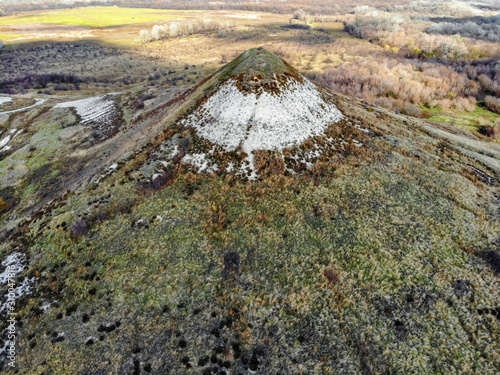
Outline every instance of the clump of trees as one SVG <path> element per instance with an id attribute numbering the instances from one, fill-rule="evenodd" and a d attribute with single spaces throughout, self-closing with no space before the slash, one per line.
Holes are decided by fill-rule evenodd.
<path id="1" fill-rule="evenodd" d="M 464 1 L 414 1 L 409 3 L 387 7 L 384 9 L 389 12 L 403 13 L 409 15 L 437 16 L 454 17 L 467 17 L 476 16 L 482 14 L 481 10 L 475 7 L 471 4 Z M 492 3 L 497 0 L 491 0 Z"/>
<path id="2" fill-rule="evenodd" d="M 495 120 L 495 126 L 488 125 L 484 125 L 479 128 L 479 132 L 484 135 L 493 139 L 497 141 L 500 141 L 500 119 Z"/>
<path id="3" fill-rule="evenodd" d="M 500 44 L 462 38 L 466 37 L 487 39 L 495 42 L 498 36 L 496 23 L 497 17 L 485 18 L 480 25 L 478 16 L 474 22 L 434 24 L 424 32 L 425 24 L 419 21 L 409 22 L 408 15 L 410 9 L 429 12 L 431 8 L 440 13 L 445 13 L 442 8 L 436 8 L 438 4 L 413 3 L 404 15 L 385 12 L 366 6 L 355 7 L 355 15 L 346 18 L 344 22 L 345 30 L 355 37 L 367 40 L 374 44 L 382 47 L 387 51 L 386 56 L 368 60 L 357 60 L 354 64 L 344 65 L 339 69 L 320 74 L 315 78 L 324 84 L 346 94 L 361 98 L 370 103 L 416 116 L 424 115 L 420 105 L 431 108 L 452 109 L 463 111 L 474 111 L 477 101 L 483 101 L 485 107 L 500 114 Z M 449 5 L 447 15 L 455 15 L 451 10 L 457 10 L 456 14 L 465 15 L 478 14 L 468 5 Z M 488 36 L 490 30 L 495 30 L 494 35 Z M 447 34 L 452 35 L 434 35 L 434 33 Z"/>
<path id="4" fill-rule="evenodd" d="M 425 31 L 430 34 L 453 35 L 457 34 L 463 37 L 485 40 L 496 43 L 500 41 L 500 16 L 496 16 L 489 19 L 493 22 L 477 22 L 469 21 L 464 23 L 460 22 L 446 22 L 434 23 Z"/>
<path id="5" fill-rule="evenodd" d="M 488 45 L 474 41 L 468 42 L 459 35 L 446 36 L 444 35 L 435 35 L 423 32 L 414 26 L 409 26 L 406 22 L 403 26 L 403 22 L 407 17 L 400 15 L 385 13 L 374 10 L 365 10 L 363 13 L 357 14 L 344 22 L 345 30 L 353 36 L 364 39 L 401 54 L 428 57 L 435 57 L 445 60 L 475 59 L 483 57 L 490 57 L 500 55 L 500 45 Z"/>
<path id="6" fill-rule="evenodd" d="M 0 81 L 0 92 L 9 94 L 22 93 L 29 89 L 44 89 L 51 83 L 56 85 L 55 89 L 65 91 L 71 89 L 79 90 L 82 79 L 77 76 L 69 74 L 41 74 L 39 75 L 27 74 L 24 76 Z"/>
<path id="7" fill-rule="evenodd" d="M 489 110 L 499 113 L 500 113 L 500 98 L 491 96 L 486 96 L 485 100 L 485 104 Z"/>
<path id="8" fill-rule="evenodd" d="M 217 22 L 210 19 L 204 19 L 197 22 L 173 22 L 163 25 L 154 25 L 151 30 L 145 30 L 147 29 L 140 30 L 139 34 L 135 41 L 138 43 L 147 43 L 171 38 L 184 37 L 191 35 L 210 32 L 221 32 L 233 27 L 232 23 L 228 21 L 224 23 Z"/>
<path id="9" fill-rule="evenodd" d="M 410 60 L 399 62 L 392 59 L 374 60 L 369 58 L 359 61 L 355 64 L 347 64 L 338 69 L 333 69 L 325 73 L 312 73 L 309 77 L 322 84 L 344 94 L 360 98 L 371 104 L 379 105 L 389 109 L 420 117 L 423 113 L 420 104 L 430 108 L 437 108 L 445 110 L 454 109 L 461 111 L 473 111 L 476 107 L 476 97 L 479 92 L 479 85 L 464 74 L 457 73 L 453 68 L 424 62 L 414 62 Z"/>

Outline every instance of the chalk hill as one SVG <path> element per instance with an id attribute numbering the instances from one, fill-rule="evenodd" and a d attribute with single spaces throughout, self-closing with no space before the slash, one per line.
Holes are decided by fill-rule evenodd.
<path id="1" fill-rule="evenodd" d="M 485 142 L 455 127 L 435 124 L 397 114 L 330 91 L 310 81 L 277 56 L 263 49 L 250 49 L 193 88 L 140 86 L 111 96 L 52 98 L 35 107 L 0 117 L 0 233 L 0 370 L 10 374 L 343 374 L 500 374 L 500 292 L 497 275 L 500 271 L 499 144 Z M 8 321 L 6 314 L 12 265 L 14 267 L 18 373 L 7 366 Z"/>

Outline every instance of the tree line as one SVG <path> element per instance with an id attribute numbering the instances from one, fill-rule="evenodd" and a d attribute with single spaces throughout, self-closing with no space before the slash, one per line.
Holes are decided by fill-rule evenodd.
<path id="1" fill-rule="evenodd" d="M 210 19 L 205 19 L 195 22 L 172 22 L 162 25 L 154 25 L 151 30 L 144 29 L 139 31 L 139 35 L 135 38 L 136 43 L 143 43 L 143 44 L 155 41 L 178 37 L 185 37 L 191 35 L 209 32 L 218 32 L 222 34 L 227 30 L 233 27 L 233 24 L 229 21 L 222 23 L 214 21 Z"/>
<path id="2" fill-rule="evenodd" d="M 425 31 L 430 34 L 453 35 L 457 34 L 463 37 L 485 40 L 496 43 L 500 42 L 500 14 L 486 19 L 482 18 L 480 21 L 454 22 L 442 22 L 433 24 Z"/>

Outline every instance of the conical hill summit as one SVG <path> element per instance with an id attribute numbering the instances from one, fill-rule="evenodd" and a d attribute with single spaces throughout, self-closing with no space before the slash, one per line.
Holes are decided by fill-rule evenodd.
<path id="1" fill-rule="evenodd" d="M 339 150 L 334 144 L 342 141 L 328 134 L 328 129 L 346 125 L 346 119 L 334 103 L 332 95 L 328 90 L 313 83 L 276 55 L 262 48 L 254 48 L 243 53 L 216 73 L 192 94 L 195 104 L 178 123 L 185 130 L 192 130 L 188 151 L 171 142 L 166 147 L 171 159 L 183 151 L 182 161 L 190 165 L 199 172 L 225 171 L 253 179 L 259 176 L 259 167 L 255 161 L 256 152 L 273 154 L 284 171 L 293 172 L 296 165 L 302 163 L 309 164 L 323 156 L 328 157 L 333 150 Z M 310 144 L 303 147 L 308 139 Z"/>

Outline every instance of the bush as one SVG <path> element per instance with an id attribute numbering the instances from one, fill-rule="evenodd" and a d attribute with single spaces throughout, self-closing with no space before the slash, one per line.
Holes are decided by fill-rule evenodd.
<path id="1" fill-rule="evenodd" d="M 487 96 L 485 99 L 485 103 L 488 109 L 495 112 L 500 113 L 500 98 L 496 98 L 492 96 Z"/>
<path id="2" fill-rule="evenodd" d="M 281 28 L 286 29 L 294 29 L 305 30 L 309 30 L 312 28 L 308 25 L 304 24 L 295 23 L 293 24 L 285 25 L 281 26 Z"/>
<path id="3" fill-rule="evenodd" d="M 500 141 L 500 127 L 499 125 L 493 126 L 486 125 L 479 128 L 479 132 L 484 135 L 495 140 Z"/>
<path id="4" fill-rule="evenodd" d="M 332 39 L 330 35 L 326 33 L 317 31 L 311 31 L 313 30 L 309 31 L 306 31 L 302 32 L 299 36 L 299 40 L 305 44 L 316 44 L 331 43 Z"/>
<path id="5" fill-rule="evenodd" d="M 495 18 L 491 17 L 491 21 L 487 19 L 483 19 L 484 23 L 479 24 L 475 22 L 469 21 L 465 23 L 455 22 L 454 23 L 448 22 L 435 23 L 426 30 L 426 33 L 446 35 L 455 35 L 457 34 L 463 37 L 465 37 L 486 40 L 497 43 L 500 42 L 500 25 L 493 23 Z"/>
<path id="6" fill-rule="evenodd" d="M 205 33 L 217 31 L 220 38 L 221 37 L 225 36 L 225 31 L 233 26 L 228 22 L 223 24 L 209 19 L 204 19 L 197 22 L 173 22 L 163 25 L 154 25 L 151 31 L 146 29 L 140 30 L 139 34 L 136 38 L 135 42 L 144 44 L 149 42 L 162 40 L 170 38 L 183 37 L 195 34 Z"/>
<path id="7" fill-rule="evenodd" d="M 84 220 L 76 220 L 75 224 L 71 227 L 72 235 L 76 237 L 78 237 L 86 235 L 88 233 L 89 229 L 87 222 Z"/>
<path id="8" fill-rule="evenodd" d="M 239 254 L 234 251 L 229 251 L 231 252 L 227 252 L 224 256 L 224 267 L 222 275 L 223 276 L 223 280 L 227 280 L 231 278 L 237 278 L 239 274 L 240 264 L 240 258 Z"/>
<path id="9" fill-rule="evenodd" d="M 68 74 L 44 74 L 38 75 L 26 74 L 25 76 L 13 79 L 1 81 L 0 84 L 0 92 L 7 93 L 16 92 L 21 92 L 26 89 L 46 89 L 50 83 L 54 83 L 58 90 L 67 90 L 68 85 L 78 86 L 82 81 L 82 79 L 74 75 Z"/>
<path id="10" fill-rule="evenodd" d="M 423 112 L 421 108 L 415 105 L 410 104 L 406 104 L 403 109 L 402 112 L 403 113 L 410 116 L 417 117 L 422 117 L 422 112 Z"/>
<path id="11" fill-rule="evenodd" d="M 0 212 L 2 212 L 8 205 L 7 201 L 6 203 L 0 196 Z"/>

